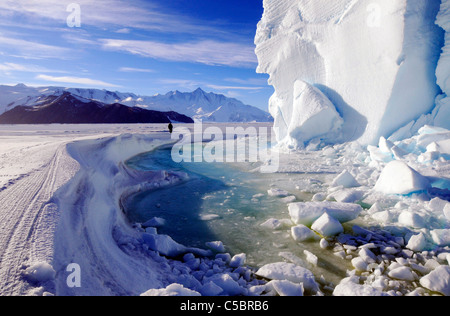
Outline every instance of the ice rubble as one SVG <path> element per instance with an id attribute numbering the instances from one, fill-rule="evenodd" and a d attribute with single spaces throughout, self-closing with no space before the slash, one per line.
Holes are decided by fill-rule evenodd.
<path id="1" fill-rule="evenodd" d="M 449 2 L 437 0 L 427 1 L 405 0 L 400 1 L 378 0 L 369 2 L 354 0 L 329 1 L 325 0 L 264 0 L 264 16 L 259 23 L 255 39 L 256 51 L 259 61 L 258 72 L 270 74 L 269 83 L 274 86 L 275 92 L 270 101 L 269 110 L 274 117 L 278 143 L 282 147 L 305 147 L 309 141 L 331 143 L 342 141 L 358 140 L 364 144 L 373 144 L 382 136 L 388 137 L 401 128 L 401 136 L 410 137 L 425 123 L 449 128 L 450 101 L 446 96 L 450 95 L 449 72 Z M 445 45 L 443 28 L 445 32 L 446 45 L 441 57 L 441 47 Z"/>

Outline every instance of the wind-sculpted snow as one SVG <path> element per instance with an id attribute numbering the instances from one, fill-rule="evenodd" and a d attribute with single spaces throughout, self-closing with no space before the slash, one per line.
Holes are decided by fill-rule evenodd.
<path id="1" fill-rule="evenodd" d="M 313 140 L 329 143 L 357 140 L 365 144 L 376 143 L 381 136 L 388 137 L 398 129 L 432 111 L 435 106 L 435 98 L 441 93 L 436 81 L 436 68 L 443 44 L 444 32 L 435 23 L 441 1 L 403 0 L 399 1 L 385 0 L 368 1 L 352 0 L 329 1 L 325 0 L 264 0 L 264 16 L 259 24 L 255 40 L 259 63 L 258 72 L 270 74 L 269 83 L 275 87 L 275 93 L 270 100 L 270 111 L 275 120 L 275 126 L 279 129 L 277 137 L 280 143 L 292 147 Z M 335 125 L 308 124 L 312 121 L 320 121 L 320 117 L 310 115 L 304 108 L 309 108 L 305 104 L 317 102 L 314 97 L 302 103 L 296 102 L 296 84 L 300 80 L 320 90 L 335 108 L 345 122 L 338 134 Z M 437 77 L 448 76 L 447 66 L 448 48 L 441 61 Z M 441 26 L 445 27 L 448 22 L 448 1 L 444 1 L 440 16 Z M 292 133 L 308 126 L 308 133 Z"/>

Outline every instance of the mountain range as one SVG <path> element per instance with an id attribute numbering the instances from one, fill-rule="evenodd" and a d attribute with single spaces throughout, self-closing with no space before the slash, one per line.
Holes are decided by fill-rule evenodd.
<path id="1" fill-rule="evenodd" d="M 0 85 L 0 123 L 7 124 L 79 123 L 165 123 L 166 121 L 193 122 L 193 120 L 201 120 L 205 122 L 269 122 L 273 121 L 272 117 L 267 113 L 255 107 L 243 104 L 241 101 L 218 94 L 205 92 L 200 88 L 192 92 L 186 92 L 172 91 L 163 95 L 159 94 L 152 96 L 139 96 L 132 93 L 126 93 L 95 89 L 84 89 L 57 87 L 31 87 L 21 84 L 13 86 Z M 164 113 L 165 119 L 157 113 Z M 156 119 L 152 122 L 151 115 Z"/>

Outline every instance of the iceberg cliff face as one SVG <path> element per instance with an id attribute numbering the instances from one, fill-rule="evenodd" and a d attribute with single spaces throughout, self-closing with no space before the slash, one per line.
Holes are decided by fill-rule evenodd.
<path id="1" fill-rule="evenodd" d="M 437 78 L 437 82 L 441 88 L 444 94 L 437 99 L 437 114 L 434 120 L 435 125 L 449 129 L 450 129 L 450 0 L 442 0 L 441 9 L 438 15 L 436 23 L 445 30 L 445 45 L 442 52 L 441 58 L 440 58 L 436 72 Z"/>
<path id="2" fill-rule="evenodd" d="M 295 144 L 299 147 L 316 138 L 328 143 L 357 140 L 364 144 L 376 143 L 381 136 L 387 137 L 402 127 L 433 110 L 436 98 L 441 92 L 436 76 L 436 69 L 444 42 L 444 33 L 442 27 L 449 26 L 448 14 L 441 18 L 441 28 L 435 23 L 441 4 L 440 0 L 282 0 L 264 0 L 264 14 L 259 24 L 255 40 L 259 66 L 257 71 L 271 75 L 269 82 L 276 90 L 270 101 L 269 108 L 275 120 L 278 141 L 291 147 Z M 320 113 L 303 111 L 315 107 L 318 102 L 316 97 L 299 102 L 298 87 L 300 83 L 320 92 L 320 104 L 327 104 L 322 121 Z M 443 62 L 443 68 L 438 75 L 450 87 L 448 80 L 448 63 Z M 444 0 L 443 6 L 449 7 L 448 1 Z M 333 118 L 329 114 L 334 111 Z"/>

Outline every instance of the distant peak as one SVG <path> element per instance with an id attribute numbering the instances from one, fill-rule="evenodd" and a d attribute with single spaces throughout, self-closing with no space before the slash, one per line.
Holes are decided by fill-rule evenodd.
<path id="1" fill-rule="evenodd" d="M 14 87 L 21 88 L 26 88 L 27 86 L 25 84 L 21 83 L 18 84 Z"/>
<path id="2" fill-rule="evenodd" d="M 200 87 L 198 88 L 193 92 L 196 93 L 205 93 L 204 90 L 203 91 Z"/>

